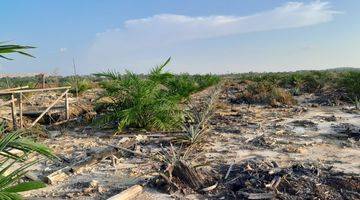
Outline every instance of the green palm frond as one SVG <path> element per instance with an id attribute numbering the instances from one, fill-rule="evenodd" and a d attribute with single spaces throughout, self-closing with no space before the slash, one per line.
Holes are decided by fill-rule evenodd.
<path id="1" fill-rule="evenodd" d="M 34 48 L 36 48 L 31 46 L 13 45 L 10 44 L 6 45 L 1 45 L 4 43 L 0 43 L 0 58 L 3 58 L 9 60 L 13 60 L 10 58 L 3 55 L 6 54 L 16 53 L 31 57 L 35 57 L 30 54 L 24 51 L 25 50 Z"/>
<path id="2" fill-rule="evenodd" d="M 114 80 L 122 79 L 121 78 L 122 75 L 119 73 L 115 71 L 108 70 L 107 72 L 95 73 L 92 75 L 99 77 L 108 78 Z"/>
<path id="3" fill-rule="evenodd" d="M 21 192 L 40 188 L 45 187 L 44 183 L 36 181 L 26 182 L 19 183 L 19 181 L 27 172 L 28 168 L 39 162 L 39 159 L 29 162 L 28 161 L 28 155 L 32 153 L 37 153 L 44 156 L 48 158 L 55 159 L 56 157 L 51 153 L 50 149 L 43 145 L 34 142 L 21 136 L 22 132 L 18 131 L 8 133 L 4 133 L 4 129 L 0 126 L 0 156 L 1 160 L 0 165 L 0 199 L 4 199 L 15 200 L 22 199 L 18 192 Z"/>
<path id="4" fill-rule="evenodd" d="M 7 200 L 21 200 L 23 199 L 19 194 L 15 193 L 4 192 L 0 192 L 0 199 Z"/>
<path id="5" fill-rule="evenodd" d="M 21 137 L 22 132 L 18 131 L 15 131 L 4 135 L 4 133 L 0 128 L 0 133 L 2 137 L 0 141 L 0 155 L 5 157 L 14 159 L 18 160 L 22 160 L 23 158 L 12 153 L 11 152 L 10 150 L 19 150 L 26 154 L 33 152 L 35 152 L 49 158 L 55 159 L 56 157 L 52 154 L 50 149 L 42 144 L 36 143 L 28 139 L 24 138 Z"/>
<path id="6" fill-rule="evenodd" d="M 181 128 L 181 125 L 184 118 L 184 112 L 180 107 L 180 103 L 191 94 L 202 89 L 199 85 L 203 86 L 215 83 L 213 76 L 206 76 L 202 79 L 203 76 L 197 76 L 193 78 L 189 75 L 175 75 L 164 71 L 165 66 L 170 62 L 171 58 L 168 58 L 164 63 L 152 69 L 148 75 L 140 75 L 127 71 L 122 76 L 118 73 L 110 71 L 96 74 L 98 76 L 108 78 L 100 85 L 105 90 L 104 97 L 113 101 L 102 103 L 98 106 L 103 109 L 104 115 L 94 122 L 98 125 L 110 125 L 117 126 L 119 131 L 128 128 L 136 128 L 150 130 L 169 131 Z M 186 81 L 192 81 L 188 85 Z M 197 81 L 202 82 L 201 84 L 197 84 Z M 206 80 L 211 80 L 211 83 Z"/>
<path id="7" fill-rule="evenodd" d="M 163 71 L 165 66 L 169 64 L 171 60 L 171 57 L 169 57 L 165 62 L 160 65 L 155 67 L 150 71 L 149 75 L 149 79 L 155 82 L 162 83 L 160 84 L 165 84 L 166 80 L 167 80 L 173 77 L 173 75 L 171 73 Z"/>

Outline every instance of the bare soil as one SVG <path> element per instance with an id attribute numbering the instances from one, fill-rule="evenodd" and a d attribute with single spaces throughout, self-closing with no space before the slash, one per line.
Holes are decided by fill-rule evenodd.
<path id="1" fill-rule="evenodd" d="M 297 97 L 298 105 L 274 108 L 266 105 L 252 105 L 231 103 L 231 97 L 235 91 L 225 88 L 218 102 L 216 114 L 210 122 L 211 127 L 202 151 L 197 153 L 197 157 L 210 165 L 206 167 L 220 178 L 218 187 L 212 191 L 200 193 L 178 193 L 169 195 L 158 192 L 154 188 L 145 190 L 143 199 L 252 199 L 260 198 L 275 199 L 360 199 L 359 177 L 360 173 L 360 113 L 347 105 L 330 107 L 326 106 L 315 105 L 309 100 L 317 98 L 311 95 L 304 95 Z M 156 171 L 156 166 L 148 159 L 129 154 L 123 154 L 120 156 L 107 158 L 96 164 L 88 167 L 75 174 L 71 173 L 66 179 L 42 189 L 24 194 L 28 199 L 105 199 L 135 184 L 147 185 L 153 176 L 150 172 Z M 90 150 L 104 148 L 108 144 L 120 146 L 131 139 L 137 141 L 130 149 L 146 154 L 153 153 L 160 150 L 161 139 L 172 133 L 131 133 L 131 135 L 109 137 L 113 132 L 99 131 L 94 130 L 86 126 L 78 126 L 74 128 L 68 127 L 62 128 L 58 136 L 46 139 L 42 142 L 52 148 L 62 162 L 43 161 L 32 169 L 32 173 L 40 179 L 55 171 L 84 159 Z M 199 102 L 208 94 L 207 90 L 193 96 L 194 103 Z M 272 182 L 275 178 L 281 180 L 276 186 Z M 224 179 L 229 170 L 228 178 Z M 158 137 L 153 134 L 163 135 Z M 275 169 L 274 173 L 269 172 Z"/>

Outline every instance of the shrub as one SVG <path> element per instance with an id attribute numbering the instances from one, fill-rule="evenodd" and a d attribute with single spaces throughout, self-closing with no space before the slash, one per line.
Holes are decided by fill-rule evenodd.
<path id="1" fill-rule="evenodd" d="M 341 88 L 345 89 L 347 96 L 350 101 L 354 103 L 356 108 L 359 109 L 360 105 L 360 100 L 359 102 L 360 96 L 360 72 L 358 71 L 350 71 L 345 73 L 341 76 L 341 77 L 338 83 Z"/>
<path id="2" fill-rule="evenodd" d="M 267 98 L 267 102 L 272 106 L 288 105 L 292 105 L 295 104 L 295 100 L 294 100 L 292 95 L 287 91 L 282 88 L 277 87 L 273 87 L 268 97 Z"/>
<path id="3" fill-rule="evenodd" d="M 264 81 L 262 82 L 251 82 L 247 84 L 244 90 L 239 93 L 237 97 L 236 97 L 238 101 L 245 103 L 268 104 L 272 106 L 287 105 L 292 105 L 296 102 L 295 101 L 290 93 L 284 89 L 276 86 L 269 82 Z"/>
<path id="4" fill-rule="evenodd" d="M 87 79 L 81 78 L 74 78 L 66 85 L 70 85 L 71 87 L 71 88 L 69 92 L 73 94 L 77 94 L 75 93 L 81 94 L 92 88 L 93 88 L 91 81 Z M 81 80 L 78 80 L 79 79 Z"/>
<path id="5" fill-rule="evenodd" d="M 339 81 L 340 86 L 344 88 L 348 94 L 350 98 L 354 99 L 356 98 L 360 98 L 360 72 L 356 71 L 349 71 L 342 76 Z"/>
<path id="6" fill-rule="evenodd" d="M 170 57 L 165 63 L 152 69 L 149 74 L 144 76 L 138 75 L 128 71 L 123 75 L 116 72 L 107 72 L 94 75 L 108 79 L 101 83 L 101 87 L 106 91 L 104 97 L 108 97 L 106 102 L 96 106 L 105 110 L 105 114 L 97 120 L 98 124 L 108 124 L 115 121 L 120 131 L 126 128 L 142 128 L 148 130 L 170 130 L 180 128 L 184 113 L 180 107 L 180 102 L 188 97 L 193 93 L 218 82 L 220 79 L 212 75 L 200 76 L 192 76 L 187 74 L 175 75 L 168 72 L 164 72 L 164 68 L 170 61 Z"/>
<path id="7" fill-rule="evenodd" d="M 170 95 L 173 95 L 178 97 L 179 98 L 186 98 L 190 96 L 193 93 L 199 90 L 199 86 L 198 84 L 190 75 L 186 74 L 182 74 L 180 75 L 174 76 L 170 79 L 165 82 L 167 83 L 164 83 L 169 90 Z"/>
<path id="8" fill-rule="evenodd" d="M 218 84 L 220 82 L 220 78 L 219 76 L 207 74 L 208 75 L 197 75 L 181 74 L 179 75 L 175 75 L 168 79 L 162 82 L 169 90 L 169 93 L 176 96 L 180 98 L 188 98 L 191 94 L 202 90 L 210 86 Z"/>
<path id="9" fill-rule="evenodd" d="M 163 69 L 169 60 L 162 65 L 152 70 L 147 78 L 141 78 L 140 76 L 128 71 L 124 76 L 117 73 L 111 72 L 96 74 L 98 76 L 111 78 L 100 85 L 104 88 L 106 92 L 105 96 L 110 97 L 111 102 L 107 103 L 106 108 L 105 115 L 101 117 L 98 123 L 103 124 L 116 121 L 120 131 L 126 128 L 143 128 L 147 130 L 170 130 L 179 127 L 183 117 L 182 112 L 178 104 L 180 99 L 168 95 L 168 88 L 160 83 L 171 76 L 167 73 L 163 73 Z"/>

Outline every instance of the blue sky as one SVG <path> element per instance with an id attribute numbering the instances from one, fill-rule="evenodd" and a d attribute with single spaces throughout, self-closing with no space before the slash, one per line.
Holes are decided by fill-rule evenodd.
<path id="1" fill-rule="evenodd" d="M 249 0 L 139 0 L 102 0 L 66 0 L 58 1 L 36 0 L 29 1 L 21 0 L 2 0 L 0 5 L 2 22 L 0 34 L 0 41 L 9 41 L 16 43 L 37 46 L 31 52 L 37 59 L 15 56 L 15 61 L 0 60 L 0 73 L 35 73 L 42 72 L 64 74 L 72 74 L 72 61 L 74 57 L 79 72 L 84 75 L 109 69 L 121 71 L 127 69 L 137 72 L 146 72 L 153 66 L 160 63 L 171 55 L 172 62 L 167 69 L 174 72 L 205 73 L 218 73 L 260 71 L 287 71 L 301 69 L 322 69 L 334 67 L 359 67 L 360 33 L 360 1 L 340 0 L 317 1 Z"/>

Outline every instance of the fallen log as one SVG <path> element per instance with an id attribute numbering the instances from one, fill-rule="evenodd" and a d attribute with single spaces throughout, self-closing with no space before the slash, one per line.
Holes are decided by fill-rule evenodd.
<path id="1" fill-rule="evenodd" d="M 142 193 L 143 189 L 143 187 L 139 185 L 135 185 L 131 187 L 114 196 L 113 196 L 106 200 L 128 200 L 135 199 Z"/>

